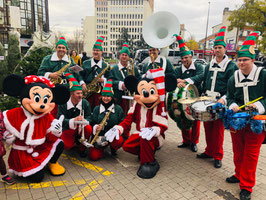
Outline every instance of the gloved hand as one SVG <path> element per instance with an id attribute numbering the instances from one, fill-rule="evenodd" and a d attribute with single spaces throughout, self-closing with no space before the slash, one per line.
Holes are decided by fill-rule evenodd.
<path id="1" fill-rule="evenodd" d="M 142 128 L 140 134 L 139 132 L 139 136 L 143 138 L 144 139 L 148 140 L 148 141 L 157 134 L 157 131 L 153 128 L 150 127 L 146 128 Z"/>
<path id="2" fill-rule="evenodd" d="M 54 119 L 51 124 L 50 131 L 55 135 L 58 137 L 60 137 L 62 133 L 62 124 L 64 119 L 64 115 L 61 115 L 59 119 Z"/>
<path id="3" fill-rule="evenodd" d="M 7 135 L 6 133 L 5 140 L 8 145 L 10 145 L 14 142 L 16 138 L 13 134 L 9 133 Z"/>
<path id="4" fill-rule="evenodd" d="M 113 127 L 113 128 L 110 129 L 110 130 L 105 133 L 105 136 L 107 141 L 112 142 L 114 139 L 115 137 L 117 141 L 118 139 L 119 141 L 119 135 L 120 137 L 119 130 L 118 129 Z"/>

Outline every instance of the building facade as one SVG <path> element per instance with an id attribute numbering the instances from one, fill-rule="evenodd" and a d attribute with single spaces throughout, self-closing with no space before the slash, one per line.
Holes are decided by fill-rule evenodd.
<path id="1" fill-rule="evenodd" d="M 153 14 L 154 8 L 154 0 L 95 0 L 95 16 L 90 16 L 85 18 L 83 22 L 84 49 L 91 57 L 92 53 L 92 48 L 98 36 L 104 36 L 105 40 L 103 44 L 103 51 L 109 55 L 113 53 L 118 51 L 118 46 L 117 48 L 116 42 L 120 35 L 122 28 L 127 28 L 128 33 L 131 39 L 135 40 L 139 40 L 142 33 L 143 26 L 144 22 L 149 16 Z"/>
<path id="2" fill-rule="evenodd" d="M 46 32 L 50 31 L 49 30 L 49 19 L 48 4 L 48 0 L 0 0 L 0 42 L 5 45 L 8 41 L 8 32 L 14 29 L 18 30 L 21 35 L 21 45 L 22 49 L 29 47 L 28 43 L 31 41 L 32 35 L 37 29 L 41 29 Z"/>

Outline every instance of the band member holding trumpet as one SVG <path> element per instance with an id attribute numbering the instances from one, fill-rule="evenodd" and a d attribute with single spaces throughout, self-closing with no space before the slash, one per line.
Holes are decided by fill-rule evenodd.
<path id="1" fill-rule="evenodd" d="M 232 61 L 230 61 L 228 57 L 225 53 L 226 52 L 225 33 L 226 27 L 223 26 L 219 31 L 217 36 L 214 42 L 214 53 L 215 57 L 206 67 L 204 72 L 203 87 L 203 92 L 215 100 L 218 99 L 219 103 L 226 104 L 226 100 L 227 84 L 229 79 L 237 68 L 236 64 Z M 219 169 L 222 165 L 223 152 L 224 130 L 224 126 L 221 118 L 213 121 L 204 122 L 206 145 L 207 143 L 204 153 L 198 154 L 197 157 L 202 159 L 209 158 L 214 158 L 214 167 Z"/>
<path id="2" fill-rule="evenodd" d="M 263 96 L 265 98 L 248 105 L 254 108 L 261 114 L 265 114 L 266 108 L 266 101 L 265 97 L 266 93 L 266 71 L 262 68 L 257 67 L 254 63 L 255 57 L 255 52 L 254 50 L 256 37 L 258 37 L 258 32 L 253 32 L 246 39 L 237 54 L 237 65 L 239 69 L 234 74 L 229 80 L 228 85 L 227 101 L 229 108 L 236 112 L 241 111 L 239 107 L 259 97 Z M 252 188 L 254 187 L 255 183 L 256 168 L 257 166 L 261 145 L 265 138 L 265 131 L 259 134 L 252 132 L 250 125 L 247 125 L 244 129 L 238 130 L 230 129 L 232 140 L 234 156 L 235 171 L 234 175 L 225 180 L 229 183 L 239 183 L 241 191 L 240 194 L 240 200 L 246 200 L 251 199 Z"/>
<path id="3" fill-rule="evenodd" d="M 124 114 L 122 108 L 114 102 L 114 96 L 112 88 L 112 80 L 108 80 L 105 85 L 102 91 L 100 105 L 95 107 L 93 111 L 92 120 L 93 131 L 94 137 L 97 137 L 94 143 L 94 147 L 90 147 L 89 155 L 90 159 L 95 161 L 101 159 L 104 155 L 104 150 L 108 143 L 105 139 L 104 135 L 109 129 L 123 121 L 124 117 Z M 116 155 L 116 151 L 122 146 L 124 140 L 123 136 L 120 136 L 118 140 L 115 140 L 110 143 L 110 146 L 112 155 Z M 108 115 L 108 118 L 105 123 L 106 124 L 102 124 L 103 121 L 106 115 Z"/>
<path id="4" fill-rule="evenodd" d="M 70 89 L 70 98 L 67 103 L 59 106 L 58 111 L 58 117 L 64 115 L 65 117 L 63 121 L 63 132 L 61 138 L 64 142 L 65 146 L 65 150 L 68 150 L 72 148 L 76 145 L 76 141 L 81 137 L 81 132 L 84 131 L 85 139 L 89 139 L 89 137 L 92 132 L 92 128 L 89 124 L 91 120 L 91 111 L 89 103 L 84 99 L 82 99 L 83 95 L 82 88 L 72 74 L 66 72 L 65 77 L 74 85 Z M 83 144 L 79 144 L 79 152 L 81 157 L 84 157 L 88 155 L 85 150 L 87 148 Z M 85 129 L 80 131 L 79 127 L 80 126 Z"/>
<path id="5" fill-rule="evenodd" d="M 130 53 L 129 48 L 127 43 L 124 43 L 122 49 L 120 53 L 120 60 L 118 64 L 112 67 L 110 77 L 113 81 L 114 96 L 117 102 L 122 108 L 125 114 L 128 112 L 129 108 L 129 99 L 125 99 L 121 97 L 124 96 L 122 95 L 129 96 L 128 90 L 126 88 L 124 83 L 124 79 L 129 75 L 134 75 L 139 80 L 140 76 L 138 69 L 134 66 L 133 62 L 131 63 L 129 62 L 130 58 Z"/>
<path id="6" fill-rule="evenodd" d="M 162 56 L 159 55 L 159 50 L 160 49 L 149 46 L 149 60 L 148 62 L 144 64 L 142 72 L 142 74 L 144 74 L 150 69 L 163 68 L 165 73 L 169 73 L 174 74 L 174 71 L 172 63 L 166 58 Z"/>
<path id="7" fill-rule="evenodd" d="M 38 70 L 37 75 L 39 76 L 43 76 L 48 79 L 52 81 L 55 85 L 60 84 L 65 84 L 68 88 L 67 81 L 63 74 L 66 72 L 70 72 L 74 75 L 77 80 L 82 81 L 81 79 L 82 79 L 80 75 L 76 73 L 74 73 L 68 68 L 75 65 L 76 65 L 73 59 L 69 56 L 67 54 L 68 47 L 66 41 L 64 37 L 60 37 L 56 45 L 56 52 L 43 58 L 40 68 Z M 56 118 L 57 116 L 57 111 L 58 109 L 57 104 L 51 114 Z"/>
<path id="8" fill-rule="evenodd" d="M 107 67 L 107 63 L 103 61 L 102 55 L 103 53 L 103 49 L 102 44 L 104 40 L 104 36 L 100 36 L 96 41 L 93 47 L 93 56 L 90 60 L 86 60 L 83 64 L 83 66 L 82 66 L 84 70 L 80 72 L 81 75 L 83 80 L 85 81 L 85 85 L 82 85 L 83 92 L 86 93 L 88 92 L 87 89 L 86 85 L 94 81 L 103 86 L 109 76 L 110 71 L 109 69 L 100 77 L 96 80 L 98 74 L 99 74 Z M 100 93 L 98 93 L 94 92 L 92 95 L 87 98 L 88 102 L 90 103 L 91 109 L 100 104 Z"/>
<path id="9" fill-rule="evenodd" d="M 174 35 L 179 44 L 179 45 L 181 60 L 182 65 L 181 66 L 176 68 L 175 70 L 175 74 L 177 79 L 177 87 L 179 88 L 183 88 L 188 84 L 194 84 L 200 92 L 201 88 L 201 84 L 203 80 L 203 73 L 204 75 L 203 67 L 202 65 L 198 63 L 192 62 L 192 58 L 191 51 L 190 51 L 181 37 L 177 35 Z M 196 120 L 195 120 L 191 129 L 187 130 L 184 128 L 181 130 L 183 139 L 183 143 L 177 147 L 182 148 L 190 146 L 190 147 L 193 152 L 197 152 L 198 149 L 196 144 L 199 142 L 200 128 L 200 121 Z"/>

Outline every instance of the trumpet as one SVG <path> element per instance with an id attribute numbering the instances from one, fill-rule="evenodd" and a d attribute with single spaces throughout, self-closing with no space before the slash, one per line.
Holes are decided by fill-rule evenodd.
<path id="1" fill-rule="evenodd" d="M 84 145 L 84 146 L 88 148 L 94 146 L 90 144 L 85 137 L 85 131 L 84 133 L 85 129 L 84 131 L 85 126 L 89 124 L 87 121 L 76 121 L 75 123 L 79 125 L 78 131 L 80 135 L 81 133 L 81 138 L 79 140 L 80 143 Z M 82 116 L 84 120 L 84 110 L 81 110 L 80 115 L 81 116 Z"/>

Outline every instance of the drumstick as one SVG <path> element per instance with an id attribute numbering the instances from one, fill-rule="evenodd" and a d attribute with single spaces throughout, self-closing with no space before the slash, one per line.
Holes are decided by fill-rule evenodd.
<path id="1" fill-rule="evenodd" d="M 252 118 L 255 120 L 266 120 L 266 115 L 257 115 Z"/>
<path id="2" fill-rule="evenodd" d="M 253 103 L 257 101 L 258 101 L 264 97 L 262 96 L 254 100 L 249 102 L 246 104 L 239 107 L 239 109 L 244 108 L 244 107 Z"/>

